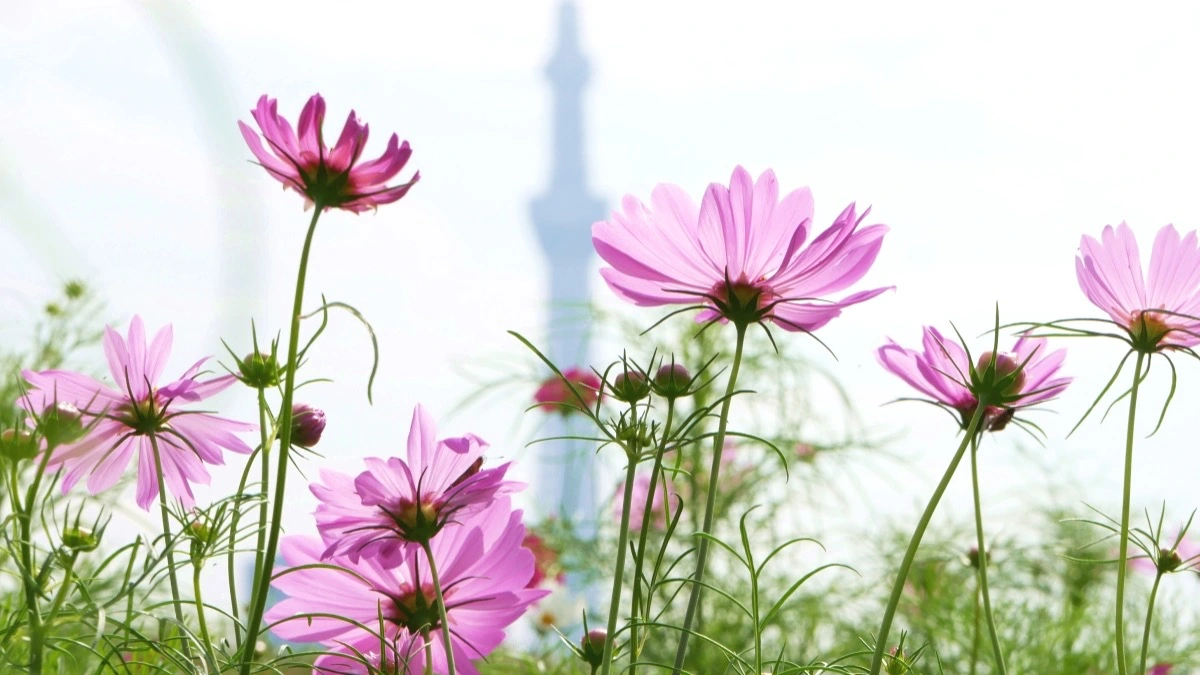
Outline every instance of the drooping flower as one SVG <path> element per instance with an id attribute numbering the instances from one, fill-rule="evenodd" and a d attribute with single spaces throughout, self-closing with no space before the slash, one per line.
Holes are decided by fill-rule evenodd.
<path id="1" fill-rule="evenodd" d="M 405 672 L 424 673 L 426 639 L 432 643 L 433 672 L 447 673 L 442 631 L 429 568 L 424 553 L 406 557 L 400 566 L 388 569 L 379 558 L 338 556 L 326 558 L 324 544 L 314 536 L 288 536 L 281 542 L 281 553 L 289 568 L 318 565 L 286 573 L 280 567 L 273 585 L 287 597 L 266 613 L 276 635 L 289 641 L 320 643 L 336 653 L 321 657 L 314 663 L 315 673 L 366 673 L 368 669 L 352 658 L 356 651 L 389 665 L 407 664 Z M 501 499 L 463 523 L 445 529 L 430 542 L 444 596 L 457 671 L 466 675 L 478 673 L 472 662 L 485 658 L 505 638 L 505 629 L 524 614 L 529 605 L 545 595 L 546 591 L 526 588 L 534 570 L 533 554 L 521 545 L 524 533 L 520 511 L 513 511 L 507 499 Z M 382 616 L 383 639 L 350 622 L 355 621 L 377 632 L 379 628 Z"/>
<path id="2" fill-rule="evenodd" d="M 544 381 L 534 394 L 534 399 L 541 410 L 548 412 L 558 412 L 566 415 L 578 410 L 581 405 L 591 406 L 599 399 L 601 388 L 601 379 L 590 369 L 578 367 L 570 367 L 561 371 L 563 378 L 555 374 Z M 582 403 L 571 391 L 563 379 L 564 378 L 572 384 L 582 399 Z"/>
<path id="3" fill-rule="evenodd" d="M 251 113 L 261 132 L 261 136 L 243 122 L 238 123 L 244 139 L 262 167 L 286 188 L 290 188 L 305 196 L 308 204 L 320 204 L 324 209 L 339 208 L 357 213 L 400 200 L 419 179 L 419 171 L 406 183 L 389 187 L 386 183 L 403 169 L 412 153 L 408 141 L 400 142 L 397 134 L 392 134 L 383 155 L 374 160 L 358 163 L 367 142 L 369 127 L 351 111 L 338 140 L 332 148 L 327 147 L 323 133 L 325 102 L 319 94 L 314 94 L 300 112 L 297 132 L 277 111 L 277 101 L 263 95 Z"/>
<path id="4" fill-rule="evenodd" d="M 673 481 L 668 478 L 665 482 L 667 487 L 664 494 L 663 480 L 660 476 L 651 505 L 651 527 L 662 530 L 666 527 L 668 512 L 673 519 L 679 505 Z M 651 484 L 650 474 L 641 473 L 635 476 L 633 485 L 629 527 L 630 531 L 640 531 L 644 519 L 647 500 Z M 626 483 L 622 481 L 615 492 L 613 503 L 613 518 L 620 522 L 622 515 L 623 497 Z"/>
<path id="5" fill-rule="evenodd" d="M 365 458 L 367 469 L 355 478 L 330 470 L 320 472 L 323 483 L 314 483 L 309 487 L 320 502 L 315 513 L 319 531 L 326 542 L 326 556 L 344 556 L 356 562 L 362 557 L 377 557 L 384 567 L 400 565 L 410 549 L 435 536 L 449 523 L 465 519 L 489 506 L 499 497 L 517 491 L 523 484 L 505 480 L 508 463 L 492 468 L 482 469 L 483 456 L 488 444 L 473 434 L 438 440 L 435 421 L 421 405 L 416 405 L 407 442 L 407 458 Z"/>
<path id="6" fill-rule="evenodd" d="M 65 469 L 62 486 L 64 494 L 88 473 L 87 490 L 94 495 L 115 485 L 136 453 L 138 461 L 136 503 L 147 510 L 160 492 L 153 447 L 157 445 L 163 479 L 171 494 L 189 508 L 195 505 L 190 483 L 208 484 L 211 479 L 203 464 L 223 465 L 222 449 L 245 454 L 252 451 L 235 433 L 254 430 L 255 426 L 183 407 L 215 395 L 238 380 L 230 375 L 201 380 L 201 368 L 209 357 L 198 360 L 180 378 L 164 386 L 157 385 L 170 352 L 173 336 L 171 325 L 162 327 L 147 346 L 144 324 L 138 315 L 132 319 L 125 339 L 110 327 L 105 328 L 104 349 L 115 386 L 104 384 L 82 373 L 60 370 L 22 371 L 32 388 L 21 402 L 28 412 L 39 414 L 49 405 L 68 403 L 76 408 L 87 434 L 78 440 L 55 449 L 47 465 L 50 470 Z"/>
<path id="7" fill-rule="evenodd" d="M 1045 339 L 1021 336 L 1010 353 L 993 354 L 989 352 L 982 354 L 977 363 L 972 364 L 964 347 L 956 341 L 946 339 L 935 327 L 925 327 L 922 351 L 907 349 L 891 340 L 877 351 L 877 358 L 884 367 L 939 405 L 956 413 L 964 427 L 974 414 L 980 392 L 987 390 L 989 405 L 983 421 L 986 428 L 1000 430 L 1015 411 L 1047 401 L 1059 395 L 1072 380 L 1068 377 L 1059 377 L 1058 372 L 1065 358 L 1065 350 L 1048 352 Z"/>
<path id="8" fill-rule="evenodd" d="M 848 206 L 828 229 L 809 242 L 813 211 L 812 193 L 804 187 L 780 198 L 775 174 L 768 169 L 755 183 L 741 166 L 734 169 L 729 187 L 715 183 L 708 188 L 699 207 L 678 186 L 662 184 L 653 191 L 649 208 L 633 196 L 624 197 L 622 211 L 614 212 L 611 219 L 593 224 L 593 243 L 601 258 L 611 266 L 601 269 L 601 275 L 617 296 L 640 306 L 703 305 L 698 321 L 717 319 L 745 324 L 768 320 L 790 331 L 814 331 L 840 314 L 842 308 L 865 301 L 888 289 L 882 288 L 861 291 L 832 302 L 824 296 L 846 289 L 864 277 L 878 255 L 887 227 L 879 224 L 857 229 L 867 213 L 857 216 L 854 203 Z"/>
<path id="9" fill-rule="evenodd" d="M 1147 353 L 1200 344 L 1200 261 L 1200 244 L 1194 231 L 1181 238 L 1172 224 L 1159 229 L 1151 254 L 1148 278 L 1144 278 L 1140 254 L 1133 231 L 1123 222 L 1115 228 L 1106 225 L 1099 241 L 1087 235 L 1083 236 L 1076 262 L 1077 277 L 1081 288 L 1090 301 L 1108 314 L 1115 323 L 1126 331 L 1134 349 Z"/>

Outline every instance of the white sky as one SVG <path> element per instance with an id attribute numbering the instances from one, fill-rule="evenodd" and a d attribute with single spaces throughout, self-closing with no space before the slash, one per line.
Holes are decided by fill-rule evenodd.
<path id="1" fill-rule="evenodd" d="M 451 366 L 500 354 L 524 356 L 506 328 L 537 336 L 542 329 L 543 263 L 526 213 L 548 178 L 550 99 L 541 71 L 553 45 L 554 1 L 511 3 L 314 2 L 268 3 L 185 3 L 77 2 L 11 3 L 0 21 L 0 245 L 5 339 L 20 333 L 7 320 L 26 316 L 7 288 L 37 301 L 67 277 L 83 277 L 97 287 L 121 328 L 136 311 L 152 326 L 174 322 L 176 371 L 202 353 L 220 354 L 219 335 L 246 351 L 250 315 L 265 333 L 284 324 L 306 216 L 299 201 L 252 164 L 235 125 L 265 91 L 292 120 L 314 90 L 327 97 L 329 124 L 339 126 L 351 106 L 372 126 L 375 154 L 392 130 L 411 141 L 423 180 L 408 198 L 373 215 L 328 214 L 318 232 L 309 290 L 356 304 L 374 323 L 384 349 L 375 407 L 361 396 L 370 360 L 363 330 L 349 318 L 338 319 L 319 348 L 310 373 L 338 379 L 305 397 L 330 415 L 324 450 L 331 465 L 357 471 L 357 458 L 400 448 L 414 402 L 425 402 L 441 419 L 470 387 Z M 1155 230 L 1170 221 L 1186 231 L 1200 226 L 1200 130 L 1197 101 L 1200 12 L 1193 4 L 1009 3 L 985 9 L 973 3 L 587 1 L 580 4 L 584 46 L 593 66 L 587 124 L 593 191 L 613 204 L 626 192 L 645 197 L 657 181 L 682 184 L 698 198 L 708 181 L 726 181 L 734 164 L 776 169 L 783 187 L 812 186 L 822 228 L 852 199 L 893 227 L 869 282 L 899 289 L 847 313 L 820 333 L 839 355 L 837 363 L 813 350 L 844 381 L 877 431 L 906 433 L 891 449 L 917 459 L 913 473 L 864 466 L 867 501 L 853 516 L 881 509 L 910 521 L 953 450 L 954 431 L 936 410 L 879 404 L 911 392 L 875 364 L 873 351 L 888 335 L 915 346 L 922 324 L 954 321 L 970 335 L 987 329 L 997 300 L 1007 321 L 1097 315 L 1077 288 L 1072 261 L 1080 236 L 1127 219 L 1148 250 Z M 1119 498 L 1121 415 L 1062 440 L 1121 355 L 1115 344 L 1074 343 L 1066 365 L 1077 381 L 1046 424 L 1051 440 L 1034 455 L 1084 487 L 1078 497 L 1114 510 Z M 1134 508 L 1166 502 L 1176 519 L 1195 509 L 1197 366 L 1183 362 L 1179 396 L 1163 432 L 1139 445 Z M 1046 485 L 1015 457 L 1016 434 L 1007 434 L 985 454 L 985 499 L 999 511 L 1046 500 Z M 512 431 L 525 403 L 519 393 L 506 405 L 448 421 L 446 433 L 475 431 L 512 457 L 535 425 Z M 309 531 L 312 500 L 297 479 L 290 528 Z M 246 297 L 221 298 L 223 265 L 241 265 Z M 1159 378 L 1147 389 L 1146 432 L 1167 383 Z M 253 418 L 249 396 L 224 398 L 229 415 Z M 968 508 L 966 476 L 955 483 L 950 504 Z M 596 297 L 609 298 L 596 276 Z"/>

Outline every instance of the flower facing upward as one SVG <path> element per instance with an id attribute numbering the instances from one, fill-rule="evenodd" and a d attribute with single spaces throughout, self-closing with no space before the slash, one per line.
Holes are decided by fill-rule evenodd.
<path id="1" fill-rule="evenodd" d="M 430 542 L 446 604 L 449 627 L 441 626 L 425 554 L 408 555 L 401 566 L 388 568 L 377 558 L 325 557 L 323 544 L 316 537 L 290 536 L 283 539 L 280 551 L 288 566 L 323 565 L 286 573 L 280 568 L 272 585 L 287 596 L 265 615 L 277 636 L 289 641 L 318 642 L 343 655 L 321 656 L 314 665 L 317 673 L 367 673 L 367 668 L 353 660 L 354 649 L 389 665 L 406 664 L 399 672 L 423 673 L 426 638 L 436 646 L 431 650 L 434 672 L 447 673 L 442 631 L 449 629 L 458 673 L 474 675 L 478 672 L 472 663 L 486 657 L 505 637 L 504 631 L 547 591 L 526 588 L 534 570 L 533 554 L 521 545 L 524 532 L 520 511 L 512 511 L 508 499 L 501 499 L 467 521 L 444 530 Z M 382 617 L 384 648 L 379 637 L 350 622 L 354 621 L 379 632 Z M 348 571 L 331 569 L 330 564 Z"/>
<path id="2" fill-rule="evenodd" d="M 94 495 L 115 485 L 136 452 L 138 463 L 136 503 L 147 510 L 160 491 L 153 447 L 157 444 L 165 487 L 189 509 L 195 504 L 190 482 L 206 484 L 211 480 L 203 464 L 223 465 L 222 449 L 245 454 L 252 449 L 234 433 L 255 430 L 254 426 L 206 413 L 182 409 L 185 404 L 194 403 L 215 395 L 237 381 L 232 375 L 203 380 L 198 377 L 207 357 L 198 361 L 177 380 L 161 387 L 156 384 L 167 361 L 173 337 L 171 325 L 163 327 L 147 345 L 143 322 L 137 315 L 131 321 L 126 339 L 107 326 L 104 335 L 104 349 L 116 387 L 103 384 L 84 374 L 62 370 L 24 371 L 23 375 L 33 388 L 22 401 L 28 411 L 40 413 L 48 404 L 69 403 L 77 409 L 87 434 L 78 440 L 55 449 L 47 465 L 50 470 L 64 468 L 63 491 L 69 490 L 85 474 L 89 474 L 87 489 Z"/>
<path id="3" fill-rule="evenodd" d="M 1052 399 L 1062 392 L 1072 379 L 1057 376 L 1065 356 L 1065 349 L 1047 353 L 1045 339 L 1020 337 L 1009 354 L 984 353 L 977 364 L 972 364 L 965 349 L 957 342 L 945 338 L 935 328 L 925 327 L 922 351 L 907 349 L 892 341 L 878 349 L 877 356 L 884 368 L 933 400 L 936 404 L 955 411 L 964 427 L 975 412 L 979 394 L 986 392 L 990 402 L 983 424 L 991 430 L 1001 430 L 1013 411 Z"/>
<path id="4" fill-rule="evenodd" d="M 714 183 L 708 188 L 699 207 L 676 185 L 660 185 L 652 192 L 650 208 L 630 195 L 623 200 L 623 210 L 592 226 L 592 239 L 599 256 L 611 266 L 601 269 L 601 275 L 617 296 L 641 306 L 677 304 L 704 306 L 697 321 L 720 319 L 744 325 L 768 319 L 788 331 L 814 331 L 840 314 L 841 309 L 879 295 L 885 287 L 858 292 L 835 302 L 822 296 L 844 290 L 862 278 L 874 262 L 888 227 L 881 224 L 857 229 L 866 213 L 857 216 L 853 203 L 844 210 L 831 227 L 810 241 L 814 200 L 806 187 L 780 197 L 775 174 L 768 169 L 755 183 L 745 168 L 736 167 L 728 187 Z"/>
<path id="5" fill-rule="evenodd" d="M 238 123 L 244 139 L 262 167 L 285 187 L 293 189 L 306 197 L 309 204 L 316 203 L 327 209 L 335 207 L 357 213 L 400 200 L 419 179 L 419 171 L 406 183 L 389 187 L 385 184 L 404 168 L 412 152 L 407 141 L 400 143 L 397 134 L 392 135 L 382 156 L 374 160 L 357 163 L 367 143 L 369 128 L 351 112 L 333 149 L 327 148 L 323 134 L 325 103 L 320 94 L 314 94 L 301 111 L 296 132 L 277 111 L 277 101 L 263 95 L 251 114 L 261 130 L 261 136 L 243 122 Z"/>
<path id="6" fill-rule="evenodd" d="M 554 375 L 544 381 L 534 394 L 534 399 L 540 409 L 547 412 L 559 412 L 565 415 L 578 410 L 581 405 L 591 406 L 600 398 L 601 380 L 595 373 L 588 369 L 579 367 L 570 367 L 561 371 L 563 377 Z M 580 398 L 575 397 L 562 378 L 573 384 Z"/>
<path id="7" fill-rule="evenodd" d="M 1133 348 L 1146 353 L 1200 344 L 1200 262 L 1200 246 L 1194 231 L 1181 238 L 1172 224 L 1159 229 L 1152 250 L 1148 277 L 1144 279 L 1139 251 L 1134 235 L 1124 222 L 1115 228 L 1106 226 L 1099 241 L 1085 234 L 1082 238 L 1076 264 L 1077 277 L 1081 288 L 1090 301 L 1109 315 L 1113 321 L 1127 332 Z"/>
<path id="8" fill-rule="evenodd" d="M 344 556 L 356 562 L 362 557 L 377 557 L 384 567 L 400 565 L 409 549 L 432 538 L 450 522 L 459 521 L 486 508 L 500 496 L 514 492 L 524 486 L 504 479 L 509 464 L 486 469 L 482 465 L 486 443 L 474 435 L 437 440 L 435 421 L 419 404 L 414 411 L 407 447 L 407 460 L 394 457 L 389 459 L 365 458 L 368 469 L 355 478 L 330 470 L 322 470 L 323 483 L 311 483 L 310 489 L 320 502 L 315 513 L 318 528 L 326 542 L 325 556 Z"/>

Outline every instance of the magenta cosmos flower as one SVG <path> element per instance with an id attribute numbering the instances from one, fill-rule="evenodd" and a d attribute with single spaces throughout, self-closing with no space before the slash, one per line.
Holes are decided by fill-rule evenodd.
<path id="1" fill-rule="evenodd" d="M 703 306 L 698 322 L 717 318 L 744 325 L 768 319 L 786 330 L 814 331 L 839 315 L 842 308 L 865 301 L 888 289 L 880 288 L 858 292 L 833 302 L 823 296 L 844 290 L 862 278 L 874 262 L 888 227 L 881 224 L 857 229 L 867 212 L 857 217 L 854 204 L 847 207 L 830 228 L 810 240 L 814 200 L 805 187 L 781 197 L 774 172 L 767 170 L 754 182 L 748 172 L 740 166 L 734 170 L 729 187 L 714 183 L 708 188 L 699 207 L 676 185 L 659 185 L 652 193 L 650 207 L 630 195 L 623 200 L 623 211 L 615 212 L 610 220 L 593 224 L 593 243 L 601 258 L 611 266 L 601 269 L 601 275 L 617 296 L 641 306 L 678 304 Z"/>
<path id="2" fill-rule="evenodd" d="M 252 451 L 235 433 L 253 430 L 256 426 L 184 408 L 186 404 L 197 403 L 220 392 L 238 380 L 232 375 L 200 380 L 201 368 L 208 357 L 195 362 L 180 378 L 164 386 L 157 385 L 170 352 L 173 336 L 170 324 L 159 330 L 148 346 L 142 319 L 134 316 L 124 339 L 110 327 L 105 327 L 104 349 L 115 386 L 109 386 L 81 373 L 56 370 L 22 373 L 32 387 L 22 404 L 35 415 L 56 402 L 72 404 L 80 411 L 83 424 L 90 430 L 82 439 L 55 449 L 47 465 L 51 469 L 64 468 L 63 491 L 68 491 L 83 475 L 88 474 L 87 488 L 93 495 L 114 486 L 136 454 L 138 465 L 136 500 L 139 506 L 147 510 L 160 491 L 153 448 L 157 444 L 167 489 L 189 509 L 195 504 L 190 483 L 208 484 L 211 479 L 203 464 L 223 465 L 222 449 L 245 454 Z"/>
<path id="3" fill-rule="evenodd" d="M 243 122 L 238 123 L 243 136 L 261 166 L 287 188 L 293 189 L 305 196 L 308 204 L 317 203 L 326 209 L 335 207 L 357 213 L 400 200 L 419 179 L 419 171 L 406 183 L 389 187 L 385 184 L 403 169 L 412 152 L 407 141 L 400 143 L 397 134 L 392 134 L 382 157 L 358 164 L 368 139 L 369 127 L 351 111 L 336 145 L 330 150 L 326 145 L 322 130 L 326 104 L 320 94 L 314 94 L 302 109 L 298 122 L 298 133 L 277 112 L 277 101 L 263 95 L 251 114 L 261 130 L 262 138 Z M 264 148 L 262 139 L 270 150 Z"/>
<path id="4" fill-rule="evenodd" d="M 320 475 L 324 483 L 314 483 L 309 487 L 320 502 L 315 513 L 318 527 L 327 544 L 325 556 L 345 556 L 355 562 L 361 557 L 377 557 L 384 567 L 400 565 L 412 547 L 430 539 L 451 522 L 460 521 L 488 507 L 499 497 L 520 489 L 524 485 L 504 479 L 509 464 L 483 470 L 483 456 L 488 444 L 474 435 L 437 440 L 435 421 L 419 404 L 414 411 L 407 447 L 407 459 L 365 458 L 367 470 L 355 477 L 324 469 Z"/>
<path id="5" fill-rule="evenodd" d="M 595 404 L 601 395 L 601 379 L 589 369 L 578 367 L 570 367 L 562 371 L 562 377 L 554 375 L 546 379 L 535 392 L 534 399 L 540 409 L 547 412 L 559 412 L 566 415 L 576 411 L 585 404 L 589 407 Z M 573 394 L 563 378 L 574 385 L 579 395 L 579 399 Z"/>
<path id="6" fill-rule="evenodd" d="M 512 511 L 508 499 L 501 499 L 461 524 L 446 528 L 430 541 L 446 605 L 449 627 L 440 625 L 431 576 L 424 554 L 408 556 L 399 567 L 387 568 L 379 558 L 338 556 L 326 558 L 324 545 L 317 537 L 291 536 L 282 540 L 281 554 L 289 567 L 331 564 L 345 569 L 313 567 L 290 572 L 278 568 L 273 586 L 287 596 L 267 613 L 266 621 L 277 624 L 271 629 L 284 640 L 319 643 L 338 653 L 319 658 L 314 665 L 318 673 L 364 673 L 368 671 L 353 655 L 364 654 L 390 668 L 406 663 L 408 672 L 424 673 L 426 639 L 432 642 L 433 671 L 447 673 L 442 630 L 449 629 L 458 672 L 469 675 L 478 673 L 472 663 L 487 656 L 505 637 L 504 629 L 520 617 L 528 607 L 548 592 L 527 587 L 534 573 L 534 554 L 522 546 L 524 531 L 520 511 Z M 351 623 L 355 621 L 378 632 L 382 616 L 383 638 Z"/>
<path id="7" fill-rule="evenodd" d="M 1134 349 L 1148 353 L 1168 348 L 1190 347 L 1200 343 L 1200 261 L 1200 247 L 1194 230 L 1182 238 L 1170 223 L 1158 231 L 1152 250 L 1148 277 L 1144 279 L 1138 246 L 1130 228 L 1123 222 L 1115 228 L 1106 225 L 1099 241 L 1087 235 L 1082 237 L 1079 254 L 1076 259 L 1076 271 L 1080 286 L 1090 301 L 1108 314 L 1115 323 L 1126 331 Z"/>
<path id="8" fill-rule="evenodd" d="M 1071 378 L 1057 376 L 1065 357 L 1065 350 L 1048 352 L 1045 339 L 1024 337 L 1018 339 L 1011 352 L 994 355 L 990 352 L 983 353 L 973 365 L 965 348 L 956 341 L 946 339 L 936 328 L 925 327 L 922 351 L 907 349 L 891 340 L 877 351 L 878 360 L 889 371 L 931 399 L 935 403 L 955 413 L 964 427 L 976 411 L 978 393 L 986 390 L 992 402 L 985 413 L 984 425 L 991 430 L 1000 430 L 1014 411 L 1047 401 L 1059 395 L 1071 383 Z"/>

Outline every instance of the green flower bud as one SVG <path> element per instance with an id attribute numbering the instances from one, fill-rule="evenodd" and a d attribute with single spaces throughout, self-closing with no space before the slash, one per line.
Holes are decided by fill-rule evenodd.
<path id="1" fill-rule="evenodd" d="M 78 527 L 70 527 L 63 531 L 61 539 L 62 545 L 69 550 L 76 553 L 93 551 L 99 546 L 100 541 L 99 536 L 86 528 Z"/>
<path id="2" fill-rule="evenodd" d="M 253 389 L 268 389 L 279 385 L 281 370 L 278 362 L 272 354 L 264 354 L 253 352 L 244 357 L 238 364 L 240 375 L 239 379 Z"/>
<path id="3" fill-rule="evenodd" d="M 650 385 L 645 375 L 637 371 L 625 371 L 616 376 L 610 386 L 613 397 L 620 401 L 628 403 L 634 403 L 647 397 L 650 393 Z"/>
<path id="4" fill-rule="evenodd" d="M 0 456 L 15 462 L 30 459 L 37 455 L 39 451 L 37 440 L 30 431 L 22 429 L 7 429 L 0 433 Z"/>

